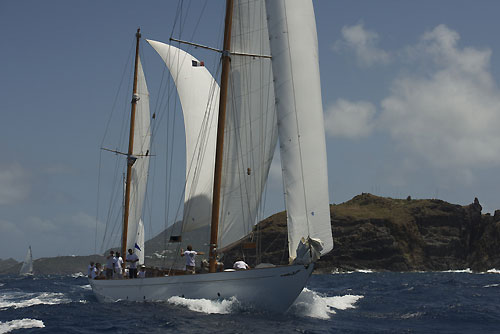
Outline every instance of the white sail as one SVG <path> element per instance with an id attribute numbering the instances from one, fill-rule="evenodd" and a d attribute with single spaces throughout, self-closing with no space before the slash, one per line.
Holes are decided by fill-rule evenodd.
<path id="1" fill-rule="evenodd" d="M 234 2 L 231 44 L 231 60 L 228 89 L 223 160 L 219 237 L 219 247 L 224 247 L 247 235 L 252 229 L 256 222 L 258 209 L 264 189 L 277 140 L 276 121 L 271 67 L 270 54 L 265 5 L 263 0 L 238 0 Z"/>
<path id="2" fill-rule="evenodd" d="M 29 275 L 33 274 L 33 263 L 31 246 L 29 246 L 28 251 L 26 255 L 25 259 L 21 267 L 19 274 L 22 275 Z"/>
<path id="3" fill-rule="evenodd" d="M 203 240 L 192 240 L 193 236 L 208 235 L 211 216 L 215 155 L 217 116 L 219 101 L 219 87 L 214 78 L 198 59 L 188 53 L 173 46 L 150 40 L 146 40 L 156 50 L 167 66 L 176 86 L 181 104 L 184 118 L 186 147 L 186 179 L 184 213 L 182 228 L 182 239 L 188 243 L 194 243 L 198 250 L 208 243 L 205 237 Z M 198 233 L 196 232 L 205 229 L 207 233 Z"/>
<path id="4" fill-rule="evenodd" d="M 139 221 L 141 218 L 146 191 L 149 163 L 150 158 L 149 153 L 151 136 L 149 102 L 149 95 L 140 59 L 138 63 L 137 84 L 137 93 L 139 100 L 137 100 L 134 133 L 133 157 L 137 159 L 133 165 L 132 170 L 130 188 L 131 186 L 130 194 L 128 228 L 127 235 L 127 249 L 134 249 Z"/>
<path id="5" fill-rule="evenodd" d="M 134 252 L 138 255 L 139 261 L 139 265 L 145 264 L 144 263 L 145 250 L 144 231 L 144 225 L 142 219 L 140 219 L 138 225 Z"/>
<path id="6" fill-rule="evenodd" d="M 272 60 L 278 120 L 278 126 L 287 211 L 290 260 L 295 259 L 297 247 L 301 239 L 316 238 L 321 240 L 323 244 L 322 254 L 329 252 L 333 247 L 330 218 L 326 150 L 319 70 L 316 26 L 313 6 L 311 0 L 268 0 L 266 3 Z"/>

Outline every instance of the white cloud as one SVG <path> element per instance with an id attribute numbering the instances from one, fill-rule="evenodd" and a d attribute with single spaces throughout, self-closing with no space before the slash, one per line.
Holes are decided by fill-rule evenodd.
<path id="1" fill-rule="evenodd" d="M 339 51 L 343 49 L 353 50 L 354 53 L 358 62 L 361 66 L 370 66 L 374 64 L 387 64 L 390 60 L 390 54 L 377 46 L 379 38 L 378 33 L 371 31 L 365 29 L 363 23 L 358 24 L 353 26 L 344 26 L 342 29 L 342 40 L 336 42 L 333 47 L 334 50 Z"/>
<path id="2" fill-rule="evenodd" d="M 442 24 L 431 31 L 424 34 L 418 44 L 410 49 L 414 59 L 427 64 L 424 71 L 413 74 L 406 74 L 393 81 L 390 95 L 381 102 L 382 110 L 379 125 L 392 136 L 400 148 L 427 160 L 433 166 L 466 170 L 473 167 L 487 167 L 500 163 L 500 103 L 499 92 L 489 71 L 490 51 L 458 47 L 459 34 Z"/>
<path id="3" fill-rule="evenodd" d="M 325 129 L 329 135 L 338 137 L 357 138 L 370 135 L 374 126 L 374 120 L 376 109 L 374 105 L 368 102 L 361 101 L 357 102 L 352 102 L 342 99 L 338 99 L 335 104 L 327 108 L 325 116 Z"/>
<path id="4" fill-rule="evenodd" d="M 12 163 L 10 164 L 6 164 L 0 165 L 0 205 L 8 205 L 15 204 L 24 200 L 27 198 L 30 192 L 29 175 L 27 171 L 23 167 L 16 163 Z"/>

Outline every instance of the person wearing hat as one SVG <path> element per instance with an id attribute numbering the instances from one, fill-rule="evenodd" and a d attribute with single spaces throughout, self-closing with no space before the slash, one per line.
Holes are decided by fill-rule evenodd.
<path id="1" fill-rule="evenodd" d="M 145 265 L 141 265 L 140 270 L 138 273 L 138 278 L 145 278 L 146 276 L 145 267 L 146 269 Z"/>

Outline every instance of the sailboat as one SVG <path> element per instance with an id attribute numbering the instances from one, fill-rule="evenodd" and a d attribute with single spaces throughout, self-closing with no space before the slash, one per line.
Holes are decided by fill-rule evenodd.
<path id="1" fill-rule="evenodd" d="M 29 276 L 33 275 L 33 266 L 32 251 L 31 246 L 29 246 L 25 259 L 22 265 L 20 270 L 19 275 L 24 276 Z"/>
<path id="2" fill-rule="evenodd" d="M 218 300 L 235 297 L 243 305 L 274 312 L 285 312 L 300 294 L 313 271 L 315 262 L 333 248 L 329 207 L 326 152 L 319 73 L 316 26 L 313 6 L 311 0 L 226 0 L 224 43 L 221 52 L 222 73 L 219 85 L 201 61 L 177 47 L 152 40 L 147 41 L 164 60 L 176 85 L 184 116 L 186 139 L 186 178 L 184 212 L 180 232 L 183 240 L 208 245 L 209 273 L 184 275 L 172 270 L 168 276 L 117 280 L 91 280 L 90 284 L 98 300 L 108 302 L 121 300 L 138 301 L 157 301 L 179 296 L 186 298 Z M 289 265 L 259 265 L 252 269 L 240 271 L 218 271 L 217 260 L 222 253 L 251 232 L 255 221 L 279 136 L 279 143 L 287 213 Z M 145 121 L 139 132 L 134 122 L 136 110 L 146 110 L 148 95 L 138 51 L 140 36 L 138 31 L 129 145 L 127 157 L 127 178 L 122 243 L 122 254 L 136 243 L 141 216 L 149 155 L 148 115 L 140 116 Z M 208 231 L 206 241 L 190 239 L 204 234 L 195 231 Z"/>

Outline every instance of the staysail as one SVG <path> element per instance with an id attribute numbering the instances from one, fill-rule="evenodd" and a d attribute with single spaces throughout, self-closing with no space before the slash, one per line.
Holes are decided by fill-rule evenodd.
<path id="1" fill-rule="evenodd" d="M 31 246 L 29 246 L 28 251 L 26 255 L 25 259 L 21 267 L 19 274 L 22 275 L 29 275 L 33 273 L 33 266 L 32 253 Z"/>
<path id="2" fill-rule="evenodd" d="M 215 154 L 217 115 L 216 111 L 219 104 L 219 87 L 214 78 L 198 59 L 186 52 L 173 46 L 150 40 L 146 40 L 156 50 L 167 66 L 176 86 L 181 104 L 184 118 L 186 147 L 186 180 L 183 225 L 182 223 L 183 240 L 189 239 L 189 232 L 204 230 L 209 231 L 212 197 Z M 206 243 L 206 234 L 203 241 L 191 240 L 199 248 Z M 200 233 L 192 233 L 192 235 L 200 235 Z"/>
<path id="3" fill-rule="evenodd" d="M 322 254 L 329 252 L 333 247 L 330 218 L 326 150 L 318 58 L 317 33 L 313 6 L 311 0 L 266 0 L 270 44 L 272 55 L 272 69 L 274 77 L 280 147 L 286 202 L 288 224 L 289 252 L 291 261 L 295 258 L 297 247 L 301 239 L 315 238 L 321 240 L 323 244 Z"/>
<path id="4" fill-rule="evenodd" d="M 140 59 L 138 63 L 137 84 L 137 94 L 139 99 L 137 102 L 136 108 L 134 132 L 133 155 L 130 159 L 136 159 L 131 170 L 131 188 L 130 195 L 127 240 L 126 248 L 134 250 L 139 222 L 141 218 L 146 191 L 150 154 L 150 146 L 151 136 L 149 102 L 149 94 L 141 62 Z"/>

